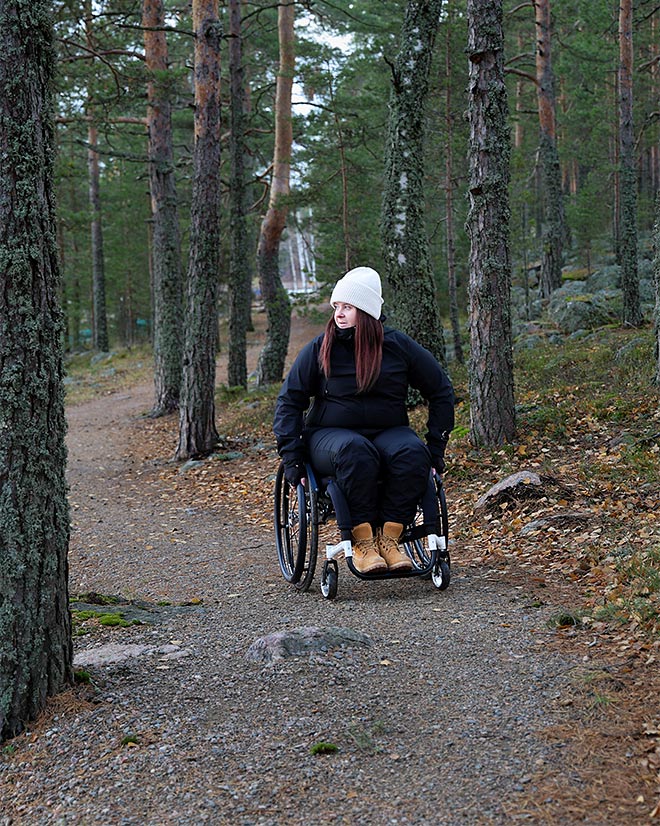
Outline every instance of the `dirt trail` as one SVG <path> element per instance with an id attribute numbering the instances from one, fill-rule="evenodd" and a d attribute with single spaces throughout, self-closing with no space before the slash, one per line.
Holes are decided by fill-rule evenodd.
<path id="1" fill-rule="evenodd" d="M 69 410 L 69 469 L 73 524 L 70 568 L 72 593 L 90 590 L 153 602 L 194 603 L 184 610 L 162 607 L 149 624 L 124 628 L 95 628 L 74 641 L 78 658 L 110 644 L 141 646 L 139 656 L 89 667 L 95 687 L 84 697 L 74 692 L 54 703 L 48 715 L 15 743 L 15 753 L 0 765 L 1 824 L 314 824 L 331 821 L 350 824 L 506 824 L 515 822 L 616 824 L 640 822 L 648 806 L 605 801 L 596 812 L 579 804 L 586 784 L 574 762 L 569 735 L 576 675 L 584 665 L 581 655 L 560 650 L 545 621 L 555 606 L 538 606 L 523 583 L 512 584 L 501 572 L 461 559 L 460 548 L 454 549 L 451 587 L 441 594 L 430 583 L 416 580 L 364 583 L 341 569 L 338 601 L 323 600 L 316 581 L 307 595 L 298 594 L 281 579 L 267 519 L 247 490 L 242 514 L 221 484 L 215 501 L 195 495 L 194 477 L 183 478 L 154 439 L 173 425 L 142 418 L 151 403 L 151 387 L 139 387 Z M 244 659 L 251 642 L 267 633 L 305 626 L 345 626 L 369 635 L 372 647 L 333 650 L 262 665 Z M 266 486 L 276 459 L 268 445 L 254 456 L 255 480 Z M 311 754 L 318 742 L 330 742 L 338 751 L 323 755 Z M 230 461 L 219 479 L 233 480 Z"/>

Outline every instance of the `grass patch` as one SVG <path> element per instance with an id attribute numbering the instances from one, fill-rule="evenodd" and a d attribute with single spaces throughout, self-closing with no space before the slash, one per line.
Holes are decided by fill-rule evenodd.
<path id="1" fill-rule="evenodd" d="M 121 743 L 122 747 L 139 745 L 140 741 L 139 736 L 133 733 L 129 733 L 122 738 Z"/>
<path id="2" fill-rule="evenodd" d="M 253 441 L 257 439 L 272 441 L 272 423 L 277 395 L 280 389 L 279 385 L 265 388 L 252 389 L 220 387 L 216 393 L 216 407 L 218 420 L 222 422 L 222 431 L 224 436 L 234 439 Z"/>
<path id="3" fill-rule="evenodd" d="M 360 750 L 377 753 L 383 750 L 377 743 L 377 738 L 385 732 L 385 725 L 380 721 L 376 721 L 372 726 L 367 729 L 363 725 L 355 723 L 351 724 L 348 728 L 348 733 Z"/>
<path id="4" fill-rule="evenodd" d="M 95 398 L 124 390 L 139 382 L 153 381 L 153 355 L 151 347 L 146 344 L 134 348 L 116 349 L 108 353 L 85 352 L 67 355 L 65 359 L 65 387 L 66 403 L 70 405 L 80 404 Z"/>

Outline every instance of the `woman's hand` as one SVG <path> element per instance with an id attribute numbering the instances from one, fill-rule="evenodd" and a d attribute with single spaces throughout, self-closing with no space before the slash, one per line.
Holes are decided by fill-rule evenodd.
<path id="1" fill-rule="evenodd" d="M 297 463 L 295 464 L 287 464 L 284 468 L 284 475 L 286 480 L 290 486 L 295 488 L 301 481 L 304 485 L 305 480 L 304 475 L 305 468 L 303 464 Z"/>

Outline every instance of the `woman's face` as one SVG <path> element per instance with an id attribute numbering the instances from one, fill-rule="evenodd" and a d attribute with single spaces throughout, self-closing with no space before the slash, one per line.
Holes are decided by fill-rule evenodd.
<path id="1" fill-rule="evenodd" d="M 337 326 L 342 329 L 346 329 L 357 326 L 357 309 L 352 305 L 344 303 L 336 303 L 334 311 L 334 319 Z"/>

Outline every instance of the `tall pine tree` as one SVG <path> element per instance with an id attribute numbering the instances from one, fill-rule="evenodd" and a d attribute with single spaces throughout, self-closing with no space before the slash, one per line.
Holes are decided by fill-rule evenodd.
<path id="1" fill-rule="evenodd" d="M 58 302 L 59 278 L 53 191 L 53 164 L 54 144 L 51 88 L 54 72 L 50 4 L 44 0 L 0 0 L 0 219 L 0 489 L 0 739 L 13 736 L 44 707 L 46 698 L 72 681 L 72 655 L 67 562 L 69 519 L 65 474 L 66 459 L 62 353 L 62 318 Z"/>

